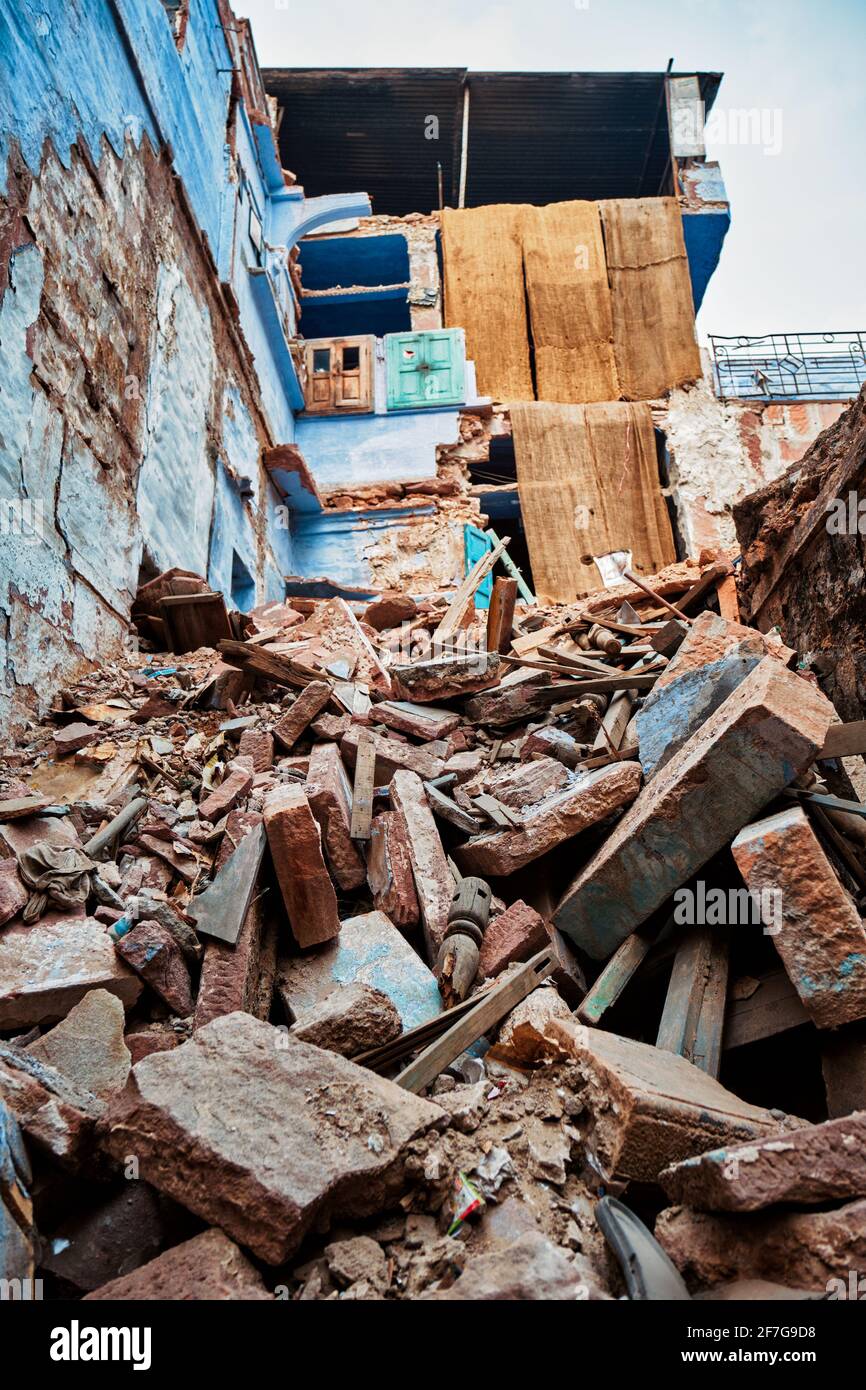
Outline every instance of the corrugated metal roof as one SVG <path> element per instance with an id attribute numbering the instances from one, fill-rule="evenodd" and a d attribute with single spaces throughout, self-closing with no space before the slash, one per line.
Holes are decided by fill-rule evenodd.
<path id="1" fill-rule="evenodd" d="M 445 204 L 456 206 L 464 85 L 470 86 L 470 113 L 466 205 L 475 206 L 497 202 L 544 203 L 568 199 L 655 195 L 665 190 L 669 148 L 664 100 L 664 73 L 470 73 L 463 69 L 264 69 L 265 85 L 284 110 L 279 139 L 282 163 L 294 171 L 310 196 L 358 190 L 370 193 L 375 212 L 400 215 L 413 211 L 428 212 L 438 205 L 437 162 L 442 164 Z M 702 97 L 709 111 L 717 92 L 721 74 L 699 74 Z M 438 119 L 438 139 L 429 138 L 431 115 Z"/>

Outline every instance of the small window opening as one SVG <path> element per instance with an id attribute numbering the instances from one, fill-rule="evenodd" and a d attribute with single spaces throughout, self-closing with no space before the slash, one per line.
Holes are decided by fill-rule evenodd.
<path id="1" fill-rule="evenodd" d="M 354 371 L 360 369 L 360 347 L 356 345 L 354 346 L 345 346 L 342 351 L 343 371 Z"/>
<path id="2" fill-rule="evenodd" d="M 237 552 L 233 550 L 231 581 L 231 597 L 234 607 L 243 612 L 248 612 L 255 606 L 256 590 L 255 581 Z"/>
<path id="3" fill-rule="evenodd" d="M 324 349 L 314 349 L 313 356 L 313 370 L 315 374 L 329 374 L 331 369 L 331 350 L 326 348 Z"/>

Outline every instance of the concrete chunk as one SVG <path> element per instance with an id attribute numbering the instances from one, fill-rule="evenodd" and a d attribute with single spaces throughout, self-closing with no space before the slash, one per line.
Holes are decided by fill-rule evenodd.
<path id="1" fill-rule="evenodd" d="M 503 876 L 512 873 L 602 820 L 633 800 L 638 793 L 641 780 L 640 768 L 635 762 L 625 761 L 591 772 L 564 790 L 553 794 L 525 812 L 520 828 L 489 832 L 476 837 L 454 851 L 454 858 L 463 873 L 468 874 Z"/>
<path id="2" fill-rule="evenodd" d="M 766 656 L 641 792 L 592 860 L 583 868 L 563 898 L 554 917 L 555 924 L 594 959 L 606 959 L 626 937 L 730 840 L 753 816 L 810 764 L 821 747 L 834 714 L 832 705 L 816 687 L 784 668 L 776 658 Z"/>
<path id="3" fill-rule="evenodd" d="M 227 1233 L 268 1263 L 280 1264 L 294 1252 L 314 1223 L 320 1229 L 335 1217 L 364 1216 L 380 1210 L 401 1191 L 404 1182 L 403 1153 L 408 1143 L 444 1119 L 439 1108 L 337 1055 L 309 1045 L 240 1012 L 212 1022 L 175 1050 L 147 1056 L 134 1067 L 127 1089 L 112 1101 L 107 1117 L 107 1148 L 116 1157 L 138 1156 L 142 1177 Z"/>
<path id="4" fill-rule="evenodd" d="M 732 855 L 752 894 L 772 893 L 781 913 L 781 920 L 766 923 L 787 973 L 810 1017 L 819 1028 L 831 1028 L 866 1016 L 866 928 L 854 904 L 837 877 L 803 810 L 796 806 L 745 827 L 732 843 Z"/>
<path id="5" fill-rule="evenodd" d="M 866 1112 L 861 1112 L 749 1144 L 711 1150 L 663 1170 L 658 1179 L 672 1202 L 714 1211 L 754 1211 L 779 1203 L 818 1204 L 833 1200 L 866 1197 Z"/>

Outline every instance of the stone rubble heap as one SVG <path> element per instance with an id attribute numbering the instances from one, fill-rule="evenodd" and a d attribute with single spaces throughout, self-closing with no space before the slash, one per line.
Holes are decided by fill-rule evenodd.
<path id="1" fill-rule="evenodd" d="M 191 650 L 138 650 L 125 665 L 91 669 L 2 760 L 0 816 L 0 1277 L 42 1279 L 48 1296 L 103 1299 L 605 1299 L 623 1297 L 626 1284 L 595 1217 L 602 1194 L 620 1196 L 654 1232 L 693 1296 L 809 1297 L 866 1265 L 866 940 L 862 827 L 840 759 L 829 756 L 838 720 L 813 671 L 778 639 L 740 624 L 730 558 L 714 553 L 560 609 L 515 603 L 514 580 L 496 580 L 488 616 L 469 587 L 448 606 L 385 593 L 372 602 L 295 598 L 229 616 L 233 637 Z M 745 901 L 763 911 L 748 922 L 703 910 L 710 901 Z M 779 1074 L 789 1044 L 805 1076 L 824 1073 L 827 1087 Z M 459 918 L 460 888 L 485 898 L 482 917 Z M 193 608 L 206 585 L 187 586 Z"/>

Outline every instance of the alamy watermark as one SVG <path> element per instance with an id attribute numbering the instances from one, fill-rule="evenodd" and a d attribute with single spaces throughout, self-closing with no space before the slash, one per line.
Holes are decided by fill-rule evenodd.
<path id="1" fill-rule="evenodd" d="M 42 498 L 0 497 L 0 538 L 15 537 L 30 545 L 36 545 L 44 539 L 44 504 Z"/>
<path id="2" fill-rule="evenodd" d="M 781 108 L 729 108 L 715 107 L 707 117 L 704 101 L 698 100 L 677 103 L 670 114 L 675 145 L 693 148 L 706 142 L 728 146 L 759 146 L 765 156 L 778 156 L 782 150 L 783 115 Z"/>
<path id="3" fill-rule="evenodd" d="M 680 888 L 674 894 L 674 922 L 678 925 L 728 926 L 733 925 L 763 925 L 763 935 L 775 936 L 782 930 L 783 920 L 781 889 L 769 887 L 758 890 L 710 887 L 702 880 L 697 880 L 693 888 Z"/>
<path id="4" fill-rule="evenodd" d="M 866 498 L 860 499 L 856 491 L 850 490 L 846 497 L 837 497 L 826 504 L 827 518 L 825 524 L 826 531 L 832 535 L 866 535 Z"/>

